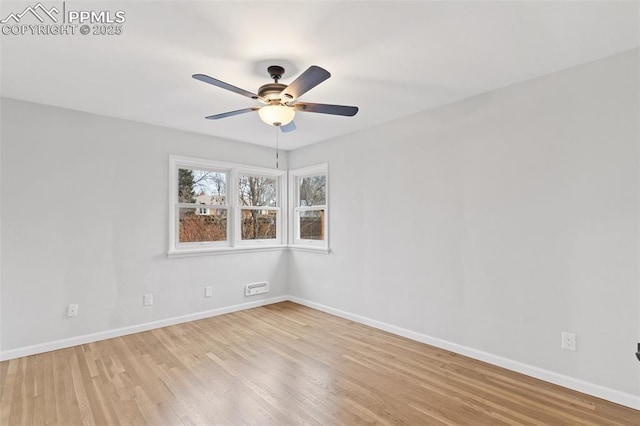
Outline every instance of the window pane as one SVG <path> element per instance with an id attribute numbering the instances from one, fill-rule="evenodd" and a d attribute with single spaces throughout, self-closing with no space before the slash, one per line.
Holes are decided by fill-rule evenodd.
<path id="1" fill-rule="evenodd" d="M 243 240 L 260 239 L 275 239 L 276 237 L 277 211 L 271 210 L 257 210 L 241 209 L 241 237 Z"/>
<path id="2" fill-rule="evenodd" d="M 188 242 L 194 242 L 223 241 L 227 240 L 227 209 L 220 209 L 204 207 L 196 208 L 179 208 L 179 242 L 183 243 Z"/>
<path id="3" fill-rule="evenodd" d="M 311 206 L 326 205 L 326 175 L 321 175 L 319 176 L 313 176 L 301 178 L 299 181 L 299 206 L 304 207 Z"/>
<path id="4" fill-rule="evenodd" d="M 277 185 L 277 178 L 252 176 L 248 175 L 239 175 L 239 202 L 241 206 L 266 206 L 273 207 L 277 206 L 277 193 L 276 189 Z"/>
<path id="5" fill-rule="evenodd" d="M 300 239 L 313 240 L 325 240 L 324 231 L 324 210 L 314 210 L 312 211 L 307 211 L 299 212 L 299 231 Z"/>
<path id="6" fill-rule="evenodd" d="M 178 179 L 178 202 L 183 203 L 192 203 L 210 205 L 226 205 L 226 189 L 227 177 L 226 173 L 216 172 L 204 170 L 190 169 L 184 169 L 180 168 Z"/>

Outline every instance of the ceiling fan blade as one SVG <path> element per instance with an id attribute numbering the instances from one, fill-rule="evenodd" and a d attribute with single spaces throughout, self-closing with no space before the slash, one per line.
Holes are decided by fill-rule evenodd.
<path id="1" fill-rule="evenodd" d="M 294 108 L 298 111 L 320 113 L 337 115 L 346 116 L 352 116 L 356 115 L 360 108 L 353 106 L 334 105 L 328 104 L 306 103 L 299 102 L 294 105 Z"/>
<path id="2" fill-rule="evenodd" d="M 258 95 L 224 82 L 203 74 L 195 74 L 191 77 L 200 81 L 222 88 L 233 92 L 247 97 L 253 99 L 259 99 Z"/>
<path id="3" fill-rule="evenodd" d="M 296 130 L 296 126 L 294 122 L 292 121 L 286 125 L 280 126 L 280 128 L 283 133 L 290 132 Z"/>
<path id="4" fill-rule="evenodd" d="M 287 87 L 281 92 L 280 97 L 283 102 L 290 102 L 298 98 L 308 91 L 327 79 L 332 75 L 326 70 L 320 67 L 313 65 L 304 72 Z"/>
<path id="5" fill-rule="evenodd" d="M 223 113 L 212 115 L 205 117 L 206 119 L 210 119 L 214 120 L 228 117 L 246 113 L 249 112 L 258 110 L 260 108 L 254 107 L 250 108 L 247 108 Z"/>

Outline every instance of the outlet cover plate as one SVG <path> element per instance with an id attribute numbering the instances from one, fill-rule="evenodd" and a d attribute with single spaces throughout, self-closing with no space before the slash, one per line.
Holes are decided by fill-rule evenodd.
<path id="1" fill-rule="evenodd" d="M 562 349 L 573 351 L 576 351 L 576 336 L 574 333 L 566 332 L 562 332 L 562 346 L 561 344 Z"/>
<path id="2" fill-rule="evenodd" d="M 143 304 L 144 306 L 148 306 L 153 305 L 153 294 L 145 294 L 143 298 Z"/>
<path id="3" fill-rule="evenodd" d="M 76 317 L 78 316 L 78 312 L 79 306 L 78 304 L 69 304 L 68 307 L 67 317 Z"/>

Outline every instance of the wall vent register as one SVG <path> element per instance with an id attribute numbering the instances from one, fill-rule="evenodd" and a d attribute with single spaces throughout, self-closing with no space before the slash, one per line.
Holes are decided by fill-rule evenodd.
<path id="1" fill-rule="evenodd" d="M 259 282 L 245 285 L 245 296 L 251 296 L 266 293 L 269 291 L 269 283 L 265 281 L 266 282 Z"/>

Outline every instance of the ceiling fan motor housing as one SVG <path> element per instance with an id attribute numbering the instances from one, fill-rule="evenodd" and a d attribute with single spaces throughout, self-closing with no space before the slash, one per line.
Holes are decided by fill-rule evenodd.
<path id="1" fill-rule="evenodd" d="M 259 88 L 258 93 L 259 97 L 266 99 L 270 101 L 274 101 L 275 100 L 280 101 L 280 93 L 288 86 L 283 84 L 277 83 L 269 83 L 264 85 Z"/>

